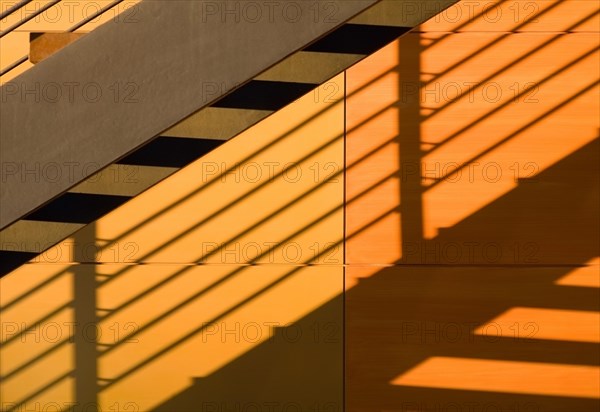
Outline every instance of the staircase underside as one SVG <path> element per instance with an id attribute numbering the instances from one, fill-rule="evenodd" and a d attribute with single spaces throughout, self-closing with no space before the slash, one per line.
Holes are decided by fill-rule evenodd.
<path id="1" fill-rule="evenodd" d="M 13 97 L 2 109 L 2 150 L 3 178 L 1 192 L 0 276 L 5 275 L 76 232 L 222 144 L 251 126 L 284 107 L 452 4 L 455 0 L 420 0 L 422 8 L 416 13 L 405 13 L 405 5 L 415 1 L 387 0 L 381 2 L 367 1 L 339 1 L 340 13 L 349 18 L 359 10 L 367 10 L 330 32 L 326 23 L 312 29 L 322 34 L 318 40 L 311 42 L 284 27 L 278 27 L 291 38 L 273 47 L 280 53 L 269 52 L 255 64 L 246 64 L 250 57 L 245 53 L 235 56 L 224 50 L 225 57 L 232 59 L 226 71 L 221 64 L 213 66 L 216 81 L 201 82 L 205 75 L 194 69 L 194 59 L 171 64 L 175 53 L 156 46 L 157 62 L 145 55 L 122 56 L 120 63 L 97 51 L 95 64 L 116 64 L 116 71 L 78 70 L 77 75 L 107 86 L 117 78 L 139 86 L 137 102 L 100 102 L 99 107 L 85 103 L 71 107 L 45 103 L 33 105 Z M 101 36 L 124 36 L 119 29 L 103 26 L 85 37 L 16 78 L 13 82 L 25 84 L 39 78 L 59 82 L 69 78 L 69 73 L 59 71 L 63 59 L 82 59 L 81 54 L 92 46 L 97 36 L 104 48 L 112 45 Z M 27 170 L 37 173 L 61 173 L 61 179 L 27 179 Z M 160 1 L 145 2 L 145 12 L 159 17 Z M 192 27 L 190 23 L 173 34 L 182 42 L 192 36 L 184 32 Z M 65 121 L 60 113 L 80 110 L 74 121 Z M 113 176 L 127 176 L 135 168 L 137 181 L 117 180 Z M 277 63 L 278 56 L 284 53 L 288 50 L 298 50 Z M 216 73 L 229 75 L 230 66 L 236 75 L 223 80 Z M 48 165 L 66 166 L 68 170 L 51 171 Z M 135 68 L 128 78 L 123 76 L 128 64 Z M 249 81 L 231 82 L 253 72 Z M 190 49 L 180 48 L 177 52 L 188 56 Z M 258 35 L 251 26 L 247 39 Z M 182 4 L 176 11 L 182 13 L 189 7 Z M 138 33 L 126 33 L 137 39 L 144 38 Z M 147 86 L 156 84 L 156 90 L 142 90 Z M 302 41 L 310 44 L 301 48 L 295 46 Z M 270 69 L 259 72 L 260 64 Z M 159 20 L 164 23 L 166 17 L 160 15 Z M 222 23 L 229 30 L 238 30 Z M 204 62 L 204 56 L 194 56 Z"/>

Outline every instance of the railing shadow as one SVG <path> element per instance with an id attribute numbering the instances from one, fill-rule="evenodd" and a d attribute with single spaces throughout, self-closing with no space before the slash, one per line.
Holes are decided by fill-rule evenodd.
<path id="1" fill-rule="evenodd" d="M 420 173 L 408 178 L 398 168 L 365 190 L 321 214 L 299 230 L 290 229 L 278 244 L 237 267 L 148 320 L 137 330 L 104 347 L 96 341 L 75 342 L 75 367 L 6 410 L 16 410 L 65 379 L 74 378 L 78 402 L 97 403 L 103 391 L 144 370 L 155 361 L 206 332 L 209 328 L 258 300 L 338 247 L 395 212 L 401 215 L 402 258 L 378 271 L 346 268 L 346 277 L 360 278 L 357 285 L 329 300 L 293 324 L 305 332 L 321 322 L 347 323 L 345 334 L 341 327 L 323 341 L 307 335 L 291 343 L 284 328 L 275 328 L 274 335 L 157 406 L 154 411 L 223 410 L 306 407 L 314 399 L 316 411 L 340 411 L 345 395 L 347 411 L 404 410 L 434 411 L 448 405 L 491 404 L 505 409 L 517 405 L 523 410 L 596 410 L 598 400 L 579 396 L 526 394 L 510 392 L 414 386 L 403 380 L 428 359 L 442 357 L 588 366 L 600 365 L 596 343 L 537 338 L 500 338 L 490 343 L 477 329 L 516 306 L 577 311 L 599 311 L 597 293 L 593 288 L 556 286 L 556 281 L 598 256 L 598 182 L 589 178 L 589 172 L 598 169 L 598 139 L 570 153 L 538 175 L 534 186 L 523 182 L 430 240 L 424 236 L 423 195 L 426 191 Z M 144 360 L 111 377 L 102 376 L 96 361 L 150 330 L 163 327 L 170 318 L 261 262 L 262 258 L 395 179 L 399 181 L 400 203 L 332 244 L 318 254 L 279 275 L 197 327 L 191 320 L 189 331 L 146 355 Z M 174 287 L 186 273 L 319 190 L 357 165 L 368 163 L 379 150 L 391 144 L 398 144 L 400 164 L 422 164 L 420 124 L 423 119 L 419 105 L 398 101 L 377 111 L 346 134 L 374 121 L 388 109 L 399 108 L 400 133 L 372 150 L 331 177 L 277 207 L 272 213 L 250 224 L 220 246 L 127 299 L 102 317 L 96 313 L 96 288 L 127 277 L 135 268 L 129 264 L 99 282 L 92 262 L 65 269 L 2 307 L 11 309 L 65 273 L 74 273 L 76 299 L 51 311 L 24 330 L 1 343 L 5 345 L 17 342 L 28 330 L 51 319 L 60 312 L 74 306 L 78 324 L 103 322 L 169 286 Z M 460 239 L 467 241 L 492 242 L 498 239 L 533 239 L 540 250 L 569 250 L 568 265 L 506 264 L 471 267 L 440 265 L 405 247 L 415 243 L 427 251 Z M 256 187 L 219 211 L 195 223 L 140 258 L 138 263 L 176 242 L 267 187 L 268 183 Z M 402 81 L 420 82 L 419 50 L 415 55 L 404 56 L 401 49 L 401 63 L 394 68 Z M 595 81 L 501 141 L 518 138 L 522 131 L 547 118 L 595 88 Z M 111 240 L 113 245 L 199 193 L 195 191 Z M 67 339 L 1 377 L 5 380 L 19 378 L 19 374 L 68 343 Z M 438 332 L 449 324 L 460 327 L 465 335 L 454 341 L 424 332 L 428 323 Z M 303 162 L 341 140 L 338 135 L 298 161 Z M 548 76 L 544 82 L 594 53 L 595 48 Z M 471 127 L 500 112 L 496 108 L 466 127 Z M 499 143 L 472 158 L 467 164 L 496 149 Z M 94 227 L 87 227 L 78 236 L 94 236 Z M 436 184 L 442 184 L 450 176 L 440 176 Z M 344 353 L 346 357 L 346 385 L 344 389 Z M 247 162 L 267 146 L 243 159 Z M 221 174 L 208 184 L 218 184 Z M 293 130 L 274 141 L 283 141 Z"/>

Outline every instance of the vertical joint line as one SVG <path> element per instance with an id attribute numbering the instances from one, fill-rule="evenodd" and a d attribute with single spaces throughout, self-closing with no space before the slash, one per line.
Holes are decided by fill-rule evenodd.
<path id="1" fill-rule="evenodd" d="M 347 69 L 343 74 L 343 161 L 343 246 L 342 285 L 342 373 L 342 411 L 346 411 L 346 249 L 347 205 L 347 131 Z"/>

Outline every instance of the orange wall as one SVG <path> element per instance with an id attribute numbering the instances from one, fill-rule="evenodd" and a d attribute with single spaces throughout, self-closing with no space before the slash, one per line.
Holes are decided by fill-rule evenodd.
<path id="1" fill-rule="evenodd" d="M 2 325 L 0 364 L 2 410 L 56 410 L 77 402 L 76 410 L 119 410 L 123 411 L 176 410 L 263 410 L 267 408 L 339 408 L 342 402 L 343 351 L 342 342 L 343 240 L 343 163 L 344 87 L 342 74 L 121 207 L 2 279 L 0 294 Z"/>
<path id="2" fill-rule="evenodd" d="M 600 75 L 598 2 L 572 1 L 490 2 L 461 2 L 347 72 L 347 216 L 346 323 L 347 411 L 561 411 L 597 411 L 600 383 L 599 245 L 598 142 L 600 104 L 598 82 Z"/>
<path id="3" fill-rule="evenodd" d="M 543 411 L 585 412 L 598 410 L 600 321 L 599 312 L 598 85 L 598 3 L 586 0 L 544 1 L 462 2 L 206 156 L 1 280 L 0 395 L 1 410 L 54 410 L 78 401 L 80 410 L 96 402 L 102 410 L 308 411 L 341 412 L 344 383 L 346 412 Z"/>

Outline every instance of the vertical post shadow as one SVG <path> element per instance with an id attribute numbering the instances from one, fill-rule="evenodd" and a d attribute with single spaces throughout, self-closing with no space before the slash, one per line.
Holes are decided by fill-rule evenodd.
<path id="1" fill-rule="evenodd" d="M 401 253 L 402 259 L 406 254 L 406 245 L 411 244 L 421 245 L 423 238 L 423 208 L 421 178 L 421 138 L 420 127 L 421 123 L 420 102 L 420 35 L 414 33 L 403 37 L 401 42 L 398 42 L 398 63 L 397 67 L 398 79 L 398 91 L 399 133 L 398 137 L 399 159 L 398 181 L 399 185 L 400 200 L 399 209 L 400 213 Z M 410 94 L 407 92 L 416 88 L 416 93 Z"/>
<path id="2" fill-rule="evenodd" d="M 97 347 L 98 333 L 100 332 L 96 310 L 96 292 L 97 286 L 95 264 L 91 260 L 89 255 L 96 250 L 95 223 L 92 223 L 84 230 L 78 232 L 74 237 L 74 261 L 79 263 L 74 264 L 72 268 L 74 288 L 73 308 L 74 312 L 74 369 L 73 373 L 74 383 L 74 407 L 70 410 L 74 412 L 82 412 L 98 408 L 97 360 L 98 356 Z"/>

